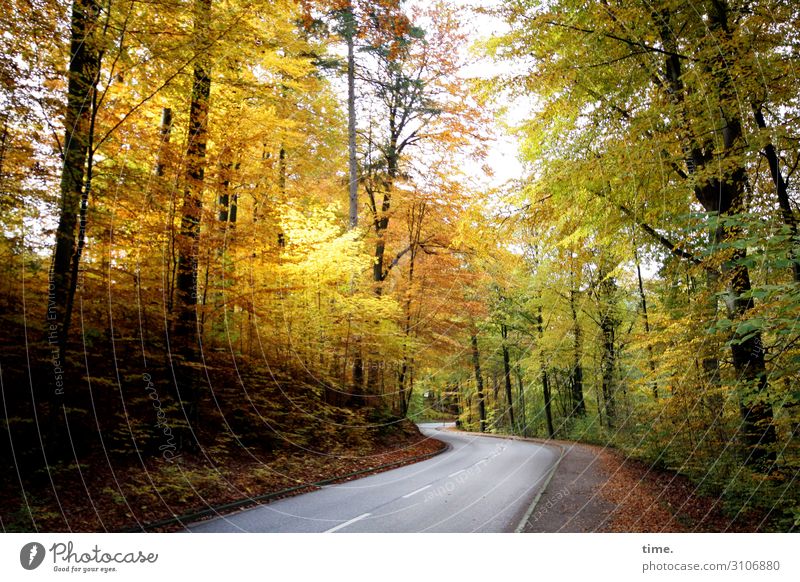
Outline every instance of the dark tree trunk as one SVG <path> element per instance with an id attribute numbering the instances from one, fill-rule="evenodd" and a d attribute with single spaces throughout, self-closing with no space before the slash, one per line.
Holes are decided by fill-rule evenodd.
<path id="1" fill-rule="evenodd" d="M 474 332 L 471 336 L 472 355 L 476 382 L 479 412 L 479 420 L 480 432 L 485 432 L 486 426 L 486 413 L 483 380 L 480 365 L 480 359 L 476 334 Z"/>
<path id="2" fill-rule="evenodd" d="M 795 282 L 800 282 L 800 259 L 797 255 L 798 233 L 797 219 L 791 205 L 788 193 L 788 186 L 780 170 L 779 159 L 776 149 L 772 143 L 767 143 L 763 151 L 763 155 L 767 160 L 773 182 L 776 188 L 776 193 L 783 222 L 789 228 L 790 236 L 790 244 L 788 255 L 792 263 L 793 277 Z M 754 109 L 754 115 L 757 126 L 761 129 L 766 129 L 766 122 L 760 107 Z"/>
<path id="3" fill-rule="evenodd" d="M 374 224 L 377 239 L 374 256 L 373 273 L 373 279 L 378 285 L 375 290 L 379 296 L 382 292 L 381 284 L 385 279 L 388 274 L 384 266 L 385 246 L 385 237 L 389 222 L 389 218 L 388 213 L 391 206 L 391 194 L 389 188 L 392 186 L 386 185 L 387 190 L 384 194 L 379 214 L 376 217 Z"/>
<path id="4" fill-rule="evenodd" d="M 638 285 L 639 290 L 642 314 L 645 331 L 649 342 L 650 329 L 646 296 L 644 290 L 638 253 L 634 247 L 634 256 L 636 265 Z M 656 369 L 652 345 L 648 344 L 647 348 L 648 352 L 648 360 L 651 373 L 654 379 L 651 383 L 652 392 L 654 399 L 658 400 L 658 384 L 655 378 Z"/>
<path id="5" fill-rule="evenodd" d="M 282 144 L 279 150 L 278 169 L 279 167 L 279 178 L 278 183 L 280 192 L 283 200 L 285 201 L 287 176 L 287 153 L 284 145 Z"/>
<path id="6" fill-rule="evenodd" d="M 602 344 L 603 350 L 601 361 L 602 391 L 606 418 L 609 426 L 613 426 L 616 414 L 615 407 L 615 396 L 614 373 L 615 358 L 614 335 L 614 328 L 606 317 L 601 323 L 602 336 L 603 340 Z"/>
<path id="7" fill-rule="evenodd" d="M 547 370 L 546 361 L 543 349 L 543 318 L 542 307 L 539 305 L 537 316 L 537 323 L 540 345 L 540 361 L 541 379 L 543 392 L 544 406 L 548 434 L 549 438 L 555 438 L 555 433 L 552 416 L 552 401 L 551 390 Z"/>
<path id="8" fill-rule="evenodd" d="M 406 361 L 404 360 L 401 366 L 400 372 L 398 376 L 398 392 L 400 404 L 400 413 L 403 418 L 407 415 L 409 401 L 407 398 L 405 384 L 408 365 Z"/>
<path id="9" fill-rule="evenodd" d="M 777 441 L 771 405 L 760 400 L 767 394 L 768 386 L 762 338 L 759 331 L 742 335 L 736 331 L 731 342 L 733 365 L 740 383 L 740 408 L 743 441 L 750 451 L 745 463 L 761 472 L 771 471 L 777 456 L 772 448 Z M 730 105 L 737 98 L 724 53 L 720 54 L 717 61 L 703 63 L 704 71 L 712 76 L 723 101 L 720 108 L 721 144 L 710 142 L 700 144 L 686 136 L 683 143 L 689 175 L 693 175 L 710 164 L 717 165 L 737 155 L 742 137 L 742 126 L 737 107 Z M 727 218 L 746 211 L 745 190 L 745 168 L 737 161 L 733 170 L 723 179 L 713 177 L 695 186 L 695 196 L 705 210 Z M 730 319 L 744 319 L 755 304 L 752 299 L 745 297 L 751 289 L 749 270 L 742 262 L 746 255 L 746 249 L 735 249 L 721 269 L 726 279 L 726 308 Z M 711 33 L 725 40 L 730 38 L 729 12 L 726 0 L 711 2 L 707 25 Z M 684 92 L 680 59 L 672 56 L 665 59 L 668 88 L 672 101 L 684 111 Z M 666 50 L 677 53 L 670 12 L 666 10 L 657 15 L 662 43 Z M 721 227 L 716 234 L 716 242 L 730 242 L 744 235 L 739 227 Z"/>
<path id="10" fill-rule="evenodd" d="M 523 378 L 521 370 L 521 367 L 518 363 L 515 368 L 517 376 L 519 397 L 517 410 L 518 410 L 519 425 L 523 436 L 527 436 L 527 424 L 526 403 Z"/>
<path id="11" fill-rule="evenodd" d="M 223 232 L 229 228 L 234 229 L 236 224 L 238 208 L 238 194 L 230 194 L 230 187 L 231 181 L 235 167 L 232 157 L 232 153 L 229 148 L 225 147 L 220 157 L 219 171 L 218 218 L 220 223 L 222 224 Z"/>
<path id="12" fill-rule="evenodd" d="M 197 314 L 198 294 L 198 262 L 202 196 L 206 159 L 208 114 L 210 91 L 210 60 L 207 55 L 208 45 L 207 30 L 211 9 L 211 0 L 194 0 L 194 40 L 195 60 L 189 118 L 189 131 L 186 155 L 186 169 L 180 232 L 178 236 L 178 260 L 176 280 L 176 299 L 177 311 L 173 335 L 177 351 L 181 356 L 176 375 L 178 395 L 190 424 L 197 422 L 199 397 L 193 364 L 196 362 L 199 342 Z"/>
<path id="13" fill-rule="evenodd" d="M 349 404 L 352 406 L 361 406 L 365 403 L 364 382 L 365 377 L 364 370 L 364 363 L 362 355 L 360 342 L 356 342 L 353 364 L 353 380 Z"/>
<path id="14" fill-rule="evenodd" d="M 742 419 L 742 438 L 750 450 L 745 463 L 762 472 L 771 472 L 776 460 L 776 453 L 771 448 L 776 442 L 777 438 L 771 405 L 760 399 L 768 393 L 768 383 L 764 351 L 761 333 L 740 334 L 737 329 L 731 342 L 733 365 L 740 383 L 740 412 Z M 734 251 L 734 257 L 723 266 L 723 273 L 727 279 L 727 295 L 725 301 L 729 318 L 734 319 L 743 319 L 754 306 L 752 297 L 744 297 L 751 289 L 748 269 L 740 263 L 745 257 L 746 251 L 742 249 Z M 726 239 L 739 238 L 740 233 L 728 229 Z"/>
<path id="15" fill-rule="evenodd" d="M 101 54 L 92 32 L 99 26 L 100 5 L 97 0 L 73 0 L 70 25 L 71 29 L 70 60 L 68 73 L 67 104 L 65 115 L 65 137 L 63 141 L 63 162 L 60 186 L 61 205 L 53 258 L 47 316 L 50 344 L 60 352 L 55 358 L 63 363 L 71 315 L 69 303 L 77 284 L 74 274 L 73 262 L 79 261 L 77 235 L 79 213 L 82 217 L 82 229 L 85 224 L 85 206 L 88 201 L 87 166 L 91 151 L 93 124 L 93 107 L 96 102 L 96 88 L 100 68 Z M 62 394 L 63 390 L 56 389 L 56 394 Z"/>
<path id="16" fill-rule="evenodd" d="M 570 305 L 573 322 L 573 360 L 571 389 L 572 410 L 571 414 L 577 416 L 585 416 L 586 410 L 583 386 L 582 345 L 582 330 L 577 315 L 576 296 L 578 292 L 574 288 L 570 292 Z"/>
<path id="17" fill-rule="evenodd" d="M 510 358 L 508 347 L 506 343 L 508 335 L 508 328 L 504 323 L 501 327 L 501 333 L 503 338 L 502 353 L 503 357 L 504 373 L 505 392 L 508 410 L 508 415 L 511 429 L 513 432 L 516 428 L 514 413 L 512 389 L 511 377 Z"/>
<path id="18" fill-rule="evenodd" d="M 358 223 L 358 174 L 356 140 L 356 129 L 355 86 L 355 61 L 354 50 L 356 27 L 352 4 L 349 4 L 348 9 L 345 14 L 345 38 L 347 45 L 347 80 L 348 92 L 347 96 L 348 108 L 348 136 L 349 204 L 349 225 L 351 229 L 357 227 Z"/>
<path id="19" fill-rule="evenodd" d="M 170 141 L 173 121 L 171 108 L 163 108 L 161 122 L 159 131 L 160 137 L 160 142 L 154 173 L 158 177 L 163 177 L 166 169 L 166 162 L 167 154 L 166 149 Z"/>
<path id="20" fill-rule="evenodd" d="M 397 122 L 398 112 L 393 107 L 389 112 L 389 141 L 387 145 L 385 156 L 386 164 L 386 178 L 382 184 L 383 194 L 380 210 L 374 207 L 374 224 L 376 236 L 376 247 L 374 256 L 373 279 L 378 284 L 376 288 L 378 296 L 382 291 L 381 284 L 385 279 L 388 273 L 384 265 L 385 245 L 385 238 L 389 223 L 389 211 L 391 207 L 391 198 L 393 187 L 399 172 L 399 158 L 398 141 L 402 127 L 398 127 Z"/>
<path id="21" fill-rule="evenodd" d="M 499 426 L 502 415 L 501 405 L 499 397 L 499 383 L 497 375 L 494 373 L 492 373 L 491 378 L 492 387 L 492 391 L 494 410 L 494 422 L 495 426 Z"/>
<path id="22" fill-rule="evenodd" d="M 600 290 L 598 297 L 600 304 L 600 324 L 602 339 L 601 372 L 602 391 L 607 425 L 612 427 L 616 418 L 616 386 L 615 377 L 616 355 L 616 331 L 618 324 L 615 302 L 616 285 L 612 279 L 603 277 L 599 286 Z"/>
<path id="23" fill-rule="evenodd" d="M 7 145 L 9 134 L 8 128 L 9 112 L 7 111 L 1 115 L 2 132 L 0 134 L 0 185 L 3 182 L 5 173 L 5 161 L 7 149 Z"/>

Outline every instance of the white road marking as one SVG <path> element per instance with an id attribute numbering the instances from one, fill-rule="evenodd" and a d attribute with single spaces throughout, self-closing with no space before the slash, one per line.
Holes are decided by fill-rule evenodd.
<path id="1" fill-rule="evenodd" d="M 408 498 L 429 488 L 432 487 L 432 483 L 428 485 L 423 487 L 401 497 L 404 498 Z"/>
<path id="2" fill-rule="evenodd" d="M 456 476 L 466 471 L 463 469 L 448 475 L 448 478 L 451 478 Z"/>
<path id="3" fill-rule="evenodd" d="M 324 533 L 332 533 L 342 529 L 350 525 L 371 515 L 371 513 L 365 513 L 348 521 L 323 532 Z"/>

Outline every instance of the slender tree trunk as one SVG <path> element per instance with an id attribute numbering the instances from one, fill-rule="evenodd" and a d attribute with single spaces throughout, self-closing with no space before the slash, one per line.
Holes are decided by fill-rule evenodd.
<path id="1" fill-rule="evenodd" d="M 527 426 L 526 402 L 523 377 L 520 364 L 518 362 L 515 368 L 517 376 L 519 397 L 518 398 L 518 408 L 517 406 L 519 423 L 523 436 L 527 436 L 528 431 Z"/>
<path id="2" fill-rule="evenodd" d="M 218 218 L 224 234 L 230 229 L 235 228 L 237 219 L 238 205 L 238 195 L 230 192 L 230 185 L 235 167 L 232 157 L 232 151 L 226 146 L 220 156 L 219 171 Z"/>
<path id="3" fill-rule="evenodd" d="M 159 132 L 160 136 L 160 142 L 155 165 L 154 172 L 155 176 L 159 177 L 163 177 L 165 173 L 166 167 L 167 152 L 166 150 L 170 141 L 173 121 L 171 108 L 163 108 Z"/>
<path id="4" fill-rule="evenodd" d="M 615 300 L 616 286 L 612 279 L 601 276 L 600 289 L 604 292 L 599 296 L 600 304 L 600 323 L 602 338 L 601 372 L 602 390 L 606 417 L 608 426 L 612 427 L 616 417 L 616 388 L 615 377 L 616 355 L 616 330 L 618 323 L 615 313 Z"/>
<path id="5" fill-rule="evenodd" d="M 153 170 L 155 188 L 147 190 L 147 205 L 152 208 L 161 208 L 161 201 L 170 196 L 167 210 L 169 239 L 168 244 L 168 253 L 165 257 L 167 264 L 165 282 L 165 288 L 167 299 L 167 311 L 172 312 L 172 282 L 174 238 L 174 220 L 175 210 L 173 189 L 169 188 L 165 178 L 167 168 L 171 161 L 170 150 L 169 146 L 172 132 L 173 117 L 171 108 L 163 108 L 159 130 L 159 145 Z"/>
<path id="6" fill-rule="evenodd" d="M 508 347 L 506 343 L 508 332 L 507 326 L 504 323 L 501 327 L 501 333 L 503 340 L 502 350 L 504 370 L 505 393 L 508 407 L 508 414 L 511 430 L 514 431 L 516 426 L 515 422 L 514 413 L 512 389 L 511 378 L 510 359 Z"/>
<path id="7" fill-rule="evenodd" d="M 2 183 L 4 179 L 5 171 L 5 163 L 7 148 L 7 144 L 9 135 L 8 128 L 9 112 L 7 111 L 0 115 L 0 122 L 2 125 L 2 131 L 0 134 L 0 187 L 2 187 Z M 10 98 L 13 99 L 13 92 Z"/>
<path id="8" fill-rule="evenodd" d="M 412 310 L 411 290 L 414 280 L 415 266 L 421 226 L 421 216 L 419 222 L 414 222 L 410 225 L 411 235 L 411 244 L 408 278 L 409 290 L 405 304 L 405 318 L 403 352 L 403 360 L 400 373 L 398 387 L 403 400 L 402 415 L 405 417 L 408 411 L 408 405 L 410 401 L 412 386 L 407 390 L 405 380 L 407 371 L 409 371 L 409 355 L 406 353 L 408 349 L 408 344 L 411 336 Z"/>
<path id="9" fill-rule="evenodd" d="M 349 1 L 343 14 L 344 20 L 344 35 L 347 45 L 347 83 L 348 91 L 347 95 L 348 109 L 348 174 L 349 212 L 349 229 L 357 228 L 358 223 L 358 202 L 357 198 L 358 186 L 358 176 L 356 142 L 355 78 L 355 59 L 354 50 L 356 31 L 356 22 L 352 3 Z M 353 400 L 363 400 L 363 362 L 360 347 L 360 341 L 356 340 L 356 354 L 353 364 Z M 405 398 L 405 394 L 401 394 L 401 398 Z M 401 408 L 405 408 L 404 400 Z"/>
<path id="10" fill-rule="evenodd" d="M 287 165 L 287 153 L 284 145 L 282 143 L 279 150 L 279 157 L 278 161 L 279 175 L 278 183 L 280 192 L 283 200 L 286 200 Z"/>
<path id="11" fill-rule="evenodd" d="M 543 317 L 542 308 L 540 304 L 537 314 L 537 325 L 540 345 L 539 349 L 540 357 L 540 370 L 542 387 L 543 391 L 544 407 L 548 434 L 549 438 L 555 438 L 555 432 L 553 423 L 551 402 L 552 402 L 551 390 L 549 380 L 546 361 L 543 346 Z"/>
<path id="12" fill-rule="evenodd" d="M 349 228 L 356 228 L 358 224 L 358 174 L 356 140 L 356 129 L 357 125 L 355 103 L 355 61 L 354 50 L 356 27 L 352 4 L 349 4 L 345 18 L 348 20 L 345 24 L 346 29 L 345 38 L 347 45 L 347 77 L 348 93 L 347 97 L 348 105 L 348 151 L 349 173 Z"/>
<path id="13" fill-rule="evenodd" d="M 474 332 L 471 336 L 471 341 L 473 362 L 476 381 L 477 392 L 479 412 L 479 420 L 480 432 L 485 432 L 486 428 L 486 413 L 483 380 L 480 365 L 480 359 L 478 347 L 477 337 Z"/>
<path id="14" fill-rule="evenodd" d="M 571 389 L 572 410 L 571 415 L 582 416 L 586 415 L 586 410 L 583 386 L 582 345 L 582 331 L 577 314 L 576 296 L 578 291 L 574 289 L 570 289 L 570 306 L 573 322 L 573 361 Z"/>
<path id="15" fill-rule="evenodd" d="M 85 182 L 88 159 L 91 153 L 93 122 L 93 106 L 96 102 L 96 93 L 101 57 L 93 32 L 99 26 L 100 4 L 97 0 L 74 0 L 72 5 L 70 57 L 65 118 L 65 136 L 63 142 L 63 162 L 60 186 L 61 205 L 51 272 L 50 293 L 47 316 L 50 342 L 59 352 L 55 360 L 64 361 L 66 343 L 69 330 L 70 311 L 69 306 L 71 290 L 77 285 L 73 272 L 72 263 L 76 260 L 77 244 L 76 240 L 79 215 L 89 192 Z M 82 216 L 85 222 L 85 208 Z"/>
<path id="16" fill-rule="evenodd" d="M 788 193 L 788 186 L 780 170 L 779 159 L 776 149 L 772 143 L 767 143 L 764 148 L 763 155 L 767 160 L 773 182 L 776 188 L 776 193 L 783 222 L 789 228 L 791 239 L 790 237 L 789 257 L 792 263 L 793 277 L 795 282 L 800 282 L 800 259 L 797 255 L 798 233 L 797 219 L 791 204 Z M 754 107 L 754 117 L 758 127 L 766 130 L 766 122 L 760 107 Z"/>
<path id="17" fill-rule="evenodd" d="M 499 383 L 497 375 L 493 372 L 491 376 L 492 390 L 494 414 L 493 416 L 494 420 L 493 422 L 494 426 L 499 427 L 500 425 L 500 420 L 503 416 L 502 414 L 501 405 L 499 397 Z"/>
<path id="18" fill-rule="evenodd" d="M 636 266 L 642 313 L 645 330 L 649 342 L 650 329 L 646 296 L 644 290 L 638 253 L 634 247 L 634 255 Z M 648 352 L 648 360 L 651 373 L 654 379 L 651 383 L 652 392 L 654 399 L 658 400 L 658 384 L 655 375 L 656 369 L 652 345 L 648 344 L 647 348 Z"/>
<path id="19" fill-rule="evenodd" d="M 210 65 L 207 27 L 211 16 L 211 0 L 194 0 L 194 40 L 195 60 L 189 118 L 189 131 L 186 155 L 186 169 L 180 232 L 178 238 L 178 262 L 176 280 L 176 301 L 178 309 L 174 330 L 174 341 L 183 360 L 178 364 L 177 380 L 178 393 L 190 424 L 197 421 L 199 398 L 193 364 L 197 360 L 198 336 L 197 306 L 198 302 L 198 263 L 202 196 L 206 159 L 208 115 L 211 82 L 210 77 Z"/>
<path id="20" fill-rule="evenodd" d="M 398 376 L 398 390 L 400 415 L 404 418 L 407 414 L 408 408 L 408 403 L 406 396 L 405 386 L 407 369 L 407 363 L 404 359 Z"/>
<path id="21" fill-rule="evenodd" d="M 356 406 L 360 406 L 366 403 L 364 385 L 364 363 L 361 348 L 360 339 L 357 339 L 354 348 L 353 373 L 350 404 Z"/>

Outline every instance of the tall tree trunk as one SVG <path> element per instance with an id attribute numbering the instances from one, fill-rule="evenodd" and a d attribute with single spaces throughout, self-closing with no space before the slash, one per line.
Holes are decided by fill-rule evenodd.
<path id="1" fill-rule="evenodd" d="M 349 401 L 350 406 L 363 406 L 366 402 L 364 383 L 365 376 L 364 369 L 364 363 L 361 348 L 360 338 L 358 338 L 354 347 L 354 352 L 352 386 Z"/>
<path id="2" fill-rule="evenodd" d="M 552 401 L 551 390 L 547 370 L 547 366 L 543 346 L 543 317 L 542 308 L 540 304 L 537 314 L 537 325 L 540 345 L 539 349 L 540 355 L 540 370 L 542 387 L 543 391 L 544 406 L 548 435 L 550 439 L 555 438 L 555 433 L 552 416 Z"/>
<path id="3" fill-rule="evenodd" d="M 476 334 L 474 332 L 471 336 L 471 342 L 473 362 L 476 381 L 477 392 L 479 411 L 479 420 L 480 432 L 485 432 L 486 426 L 486 413 L 483 380 L 480 365 L 480 359 Z"/>
<path id="4" fill-rule="evenodd" d="M 49 302 L 47 315 L 50 343 L 59 351 L 57 359 L 63 363 L 70 319 L 69 296 L 78 283 L 73 276 L 72 264 L 76 259 L 78 217 L 88 192 L 85 182 L 88 159 L 91 153 L 93 122 L 93 106 L 96 102 L 96 88 L 100 68 L 101 54 L 93 33 L 99 27 L 100 3 L 96 0 L 74 0 L 72 5 L 70 55 L 65 120 L 65 136 L 63 142 L 63 162 L 60 186 L 61 205 L 52 265 Z"/>
<path id="5" fill-rule="evenodd" d="M 527 423 L 526 402 L 523 377 L 520 364 L 516 363 L 515 370 L 517 377 L 519 398 L 518 396 L 518 420 L 522 435 L 527 437 Z"/>
<path id="6" fill-rule="evenodd" d="M 775 146 L 771 142 L 764 145 L 763 154 L 767 160 L 773 182 L 776 188 L 776 193 L 783 222 L 790 230 L 790 245 L 788 255 L 792 263 L 793 276 L 794 282 L 800 282 L 800 259 L 797 255 L 798 233 L 797 219 L 791 204 L 788 193 L 788 186 L 780 170 L 779 159 Z M 766 129 L 766 122 L 760 107 L 753 107 L 754 116 L 757 126 L 761 129 Z"/>
<path id="7" fill-rule="evenodd" d="M 576 298 L 578 291 L 573 288 L 570 291 L 570 306 L 573 322 L 573 361 L 571 391 L 572 408 L 571 415 L 582 416 L 586 415 L 586 410 L 583 386 L 582 345 L 582 331 L 578 317 L 577 311 Z"/>
<path id="8" fill-rule="evenodd" d="M 281 193 L 282 201 L 286 200 L 287 165 L 287 152 L 283 143 L 281 145 L 279 151 L 278 168 L 279 166 L 279 178 L 278 182 L 279 188 L 279 192 Z"/>
<path id="9" fill-rule="evenodd" d="M 618 323 L 615 312 L 615 301 L 616 285 L 612 278 L 607 278 L 601 273 L 602 280 L 599 286 L 601 292 L 597 295 L 600 302 L 600 323 L 602 339 L 601 372 L 602 391 L 607 425 L 613 427 L 616 416 L 616 386 L 615 377 L 616 355 L 616 330 Z"/>
<path id="10" fill-rule="evenodd" d="M 776 460 L 776 453 L 771 447 L 776 443 L 777 437 L 771 405 L 761 399 L 768 394 L 768 382 L 762 337 L 760 332 L 744 335 L 737 330 L 731 342 L 733 365 L 740 383 L 740 412 L 742 419 L 742 438 L 750 450 L 745 462 L 762 473 L 771 471 Z M 754 300 L 748 295 L 751 288 L 748 268 L 740 262 L 745 258 L 746 250 L 742 249 L 734 251 L 734 257 L 723 265 L 723 273 L 727 279 L 726 307 L 730 319 L 744 319 L 754 306 Z M 740 238 L 740 233 L 728 228 L 726 239 Z"/>
<path id="11" fill-rule="evenodd" d="M 413 366 L 413 360 L 407 353 L 412 327 L 412 296 L 411 292 L 414 280 L 416 261 L 420 240 L 422 223 L 425 210 L 424 202 L 418 215 L 414 212 L 415 204 L 410 214 L 409 233 L 410 240 L 408 282 L 409 290 L 406 297 L 403 354 L 403 360 L 398 385 L 404 403 L 401 413 L 405 416 L 408 410 L 413 384 L 407 390 L 405 380 L 407 372 L 412 372 L 409 360 Z M 410 373 L 408 378 L 414 378 Z"/>
<path id="12" fill-rule="evenodd" d="M 377 283 L 376 290 L 377 295 L 382 295 L 382 288 L 380 284 L 385 280 L 387 273 L 384 266 L 385 246 L 385 238 L 389 221 L 388 212 L 390 208 L 390 204 L 391 194 L 387 190 L 384 194 L 380 213 L 374 222 L 377 239 L 374 255 L 373 272 L 373 280 Z"/>
<path id="13" fill-rule="evenodd" d="M 504 370 L 505 393 L 507 402 L 509 420 L 512 433 L 516 427 L 514 413 L 512 389 L 511 378 L 510 359 L 508 347 L 506 342 L 508 335 L 508 329 L 506 325 L 502 323 L 501 328 L 501 333 L 503 340 L 502 350 Z"/>
<path id="14" fill-rule="evenodd" d="M 197 311 L 198 291 L 197 287 L 200 226 L 202 207 L 202 196 L 206 159 L 208 114 L 211 82 L 208 38 L 208 26 L 211 14 L 211 0 L 194 0 L 194 43 L 195 59 L 189 118 L 189 131 L 186 158 L 185 183 L 181 213 L 181 226 L 178 238 L 178 262 L 176 280 L 176 294 L 177 314 L 174 330 L 174 342 L 182 358 L 176 373 L 178 395 L 190 424 L 197 421 L 199 397 L 193 364 L 197 361 L 198 342 Z"/>
<path id="15" fill-rule="evenodd" d="M 373 279 L 377 284 L 376 291 L 379 296 L 383 292 L 380 283 L 384 281 L 388 273 L 384 265 L 385 245 L 385 238 L 389 222 L 389 213 L 393 186 L 399 171 L 399 161 L 397 147 L 397 130 L 393 112 L 390 112 L 389 118 L 390 132 L 390 141 L 387 148 L 386 158 L 387 168 L 387 178 L 383 185 L 383 195 L 380 210 L 376 209 L 374 223 L 376 235 L 376 245 L 374 257 Z"/>
<path id="16" fill-rule="evenodd" d="M 0 187 L 2 187 L 2 183 L 5 175 L 5 163 L 7 148 L 7 143 L 9 135 L 8 128 L 9 112 L 6 111 L 0 115 L 0 123 L 2 126 L 2 132 L 0 132 Z M 12 95 L 9 99 L 13 99 L 13 92 Z"/>
<path id="17" fill-rule="evenodd" d="M 219 169 L 218 218 L 224 234 L 229 229 L 235 228 L 238 210 L 238 194 L 230 194 L 230 185 L 235 166 L 232 157 L 232 152 L 226 145 L 220 155 Z"/>
<path id="18" fill-rule="evenodd" d="M 491 377 L 493 404 L 494 414 L 493 416 L 494 420 L 493 424 L 498 427 L 500 426 L 500 420 L 503 416 L 502 414 L 501 405 L 499 397 L 499 382 L 496 373 L 492 372 Z"/>
<path id="19" fill-rule="evenodd" d="M 761 331 L 741 334 L 736 330 L 730 343 L 734 368 L 740 383 L 739 395 L 743 442 L 750 451 L 746 458 L 746 464 L 761 472 L 771 471 L 777 455 L 772 448 L 777 439 L 771 405 L 761 399 L 767 395 L 768 384 Z M 693 175 L 710 164 L 716 165 L 730 159 L 735 160 L 743 137 L 733 81 L 730 76 L 730 57 L 720 53 L 715 61 L 703 63 L 706 74 L 711 75 L 722 99 L 719 115 L 721 144 L 711 142 L 701 145 L 688 136 L 682 138 L 689 174 Z M 738 215 L 746 210 L 745 191 L 745 170 L 741 162 L 737 162 L 724 179 L 713 177 L 695 186 L 695 196 L 706 211 L 729 217 Z M 748 295 L 751 289 L 749 270 L 743 262 L 746 256 L 746 249 L 734 249 L 733 255 L 726 260 L 721 272 L 726 278 L 726 307 L 730 320 L 745 319 L 755 302 Z M 685 116 L 684 90 L 680 60 L 677 56 L 677 46 L 669 10 L 665 10 L 656 16 L 663 46 L 674 55 L 666 57 L 665 68 L 670 97 Z M 725 41 L 730 40 L 729 8 L 726 0 L 714 0 L 708 13 L 708 27 L 713 36 L 717 36 Z M 715 243 L 735 240 L 743 236 L 741 226 L 723 227 L 717 229 Z M 684 119 L 684 130 L 688 130 L 688 121 Z"/>
<path id="20" fill-rule="evenodd" d="M 163 108 L 161 121 L 159 130 L 160 140 L 159 148 L 157 155 L 154 173 L 157 177 L 163 177 L 165 173 L 167 154 L 166 149 L 170 141 L 173 122 L 172 110 L 169 108 Z"/>
<path id="21" fill-rule="evenodd" d="M 348 133 L 348 183 L 349 205 L 349 229 L 355 229 L 358 224 L 358 202 L 357 198 L 358 186 L 358 176 L 356 142 L 355 75 L 355 38 L 357 30 L 355 15 L 352 2 L 348 2 L 343 14 L 343 33 L 347 46 L 347 73 Z M 360 340 L 356 339 L 356 354 L 353 364 L 353 401 L 363 400 L 363 361 L 360 346 Z M 401 396 L 403 400 L 401 408 L 406 409 L 404 392 Z M 402 382 L 406 381 L 403 377 Z"/>
<path id="22" fill-rule="evenodd" d="M 634 256 L 636 265 L 638 285 L 643 320 L 646 334 L 649 342 L 650 329 L 646 296 L 644 290 L 638 251 L 634 248 Z M 648 352 L 648 361 L 653 380 L 651 383 L 652 392 L 654 399 L 658 400 L 658 384 L 655 378 L 656 369 L 652 345 L 648 344 L 647 348 Z"/>
<path id="23" fill-rule="evenodd" d="M 348 9 L 345 15 L 345 38 L 347 45 L 347 80 L 348 92 L 347 96 L 348 108 L 348 151 L 349 173 L 349 226 L 352 230 L 358 226 L 358 174 L 356 140 L 356 129 L 357 125 L 355 103 L 355 63 L 354 48 L 356 32 L 356 24 L 352 4 L 348 2 Z"/>
<path id="24" fill-rule="evenodd" d="M 614 327 L 606 317 L 601 321 L 602 341 L 601 374 L 603 401 L 608 426 L 612 428 L 616 416 L 615 403 L 615 392 L 614 373 L 615 357 L 614 334 Z"/>

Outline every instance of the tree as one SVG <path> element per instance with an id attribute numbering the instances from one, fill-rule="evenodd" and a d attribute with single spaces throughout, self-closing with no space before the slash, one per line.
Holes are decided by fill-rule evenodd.
<path id="1" fill-rule="evenodd" d="M 197 420 L 198 398 L 192 364 L 197 361 L 198 335 L 198 325 L 197 310 L 199 289 L 198 282 L 199 243 L 202 206 L 202 193 L 205 171 L 210 91 L 211 93 L 209 42 L 208 24 L 211 18 L 211 0 L 195 0 L 193 6 L 193 39 L 194 61 L 186 156 L 185 184 L 181 212 L 181 225 L 177 242 L 178 254 L 176 285 L 177 313 L 173 336 L 181 347 L 183 361 L 179 365 L 177 381 L 179 398 L 185 402 L 187 416 L 192 422 Z"/>
<path id="2" fill-rule="evenodd" d="M 77 286 L 77 270 L 83 246 L 86 210 L 91 184 L 91 175 L 97 96 L 96 90 L 99 79 L 102 55 L 99 39 L 101 4 L 95 0 L 73 0 L 70 24 L 70 52 L 66 111 L 64 119 L 63 162 L 60 186 L 61 202 L 52 267 L 53 305 L 48 308 L 48 318 L 57 336 L 57 346 L 60 353 L 59 361 L 65 357 L 72 307 L 72 302 Z"/>
<path id="3" fill-rule="evenodd" d="M 479 415 L 479 428 L 480 432 L 486 432 L 486 411 L 484 390 L 483 377 L 481 372 L 480 359 L 480 353 L 478 347 L 477 336 L 474 331 L 470 337 L 472 352 L 472 357 L 476 384 Z"/>
<path id="4" fill-rule="evenodd" d="M 758 167 L 750 162 L 761 146 L 753 147 L 746 141 L 747 120 L 741 116 L 732 75 L 746 77 L 756 58 L 747 42 L 749 21 L 760 30 L 760 16 L 752 15 L 738 3 L 710 2 L 691 7 L 685 3 L 659 3 L 627 10 L 606 3 L 590 6 L 574 6 L 566 3 L 540 8 L 524 1 L 499 9 L 512 24 L 513 32 L 491 43 L 490 50 L 515 58 L 531 55 L 529 72 L 509 79 L 505 86 L 528 90 L 533 75 L 539 80 L 536 91 L 542 100 L 533 123 L 529 123 L 531 155 L 542 151 L 532 144 L 547 144 L 542 185 L 566 178 L 573 192 L 581 189 L 620 208 L 623 215 L 613 220 L 631 221 L 674 255 L 701 265 L 710 275 L 709 293 L 723 292 L 728 320 L 748 322 L 755 307 L 747 248 L 753 227 L 746 217 L 755 207 L 748 201 L 747 186 L 758 182 Z M 775 429 L 767 391 L 767 379 L 761 330 L 736 324 L 728 341 L 736 379 L 746 457 L 751 465 L 767 472 L 774 463 Z M 677 242 L 658 229 L 679 223 L 698 203 L 704 212 L 703 232 L 677 229 Z M 656 178 L 647 166 L 632 159 L 629 152 L 636 150 L 639 159 L 660 159 L 664 172 Z M 599 226 L 598 218 L 609 219 L 605 211 L 589 220 Z M 642 192 L 662 192 L 658 201 Z M 759 49 L 769 51 L 762 42 Z"/>

